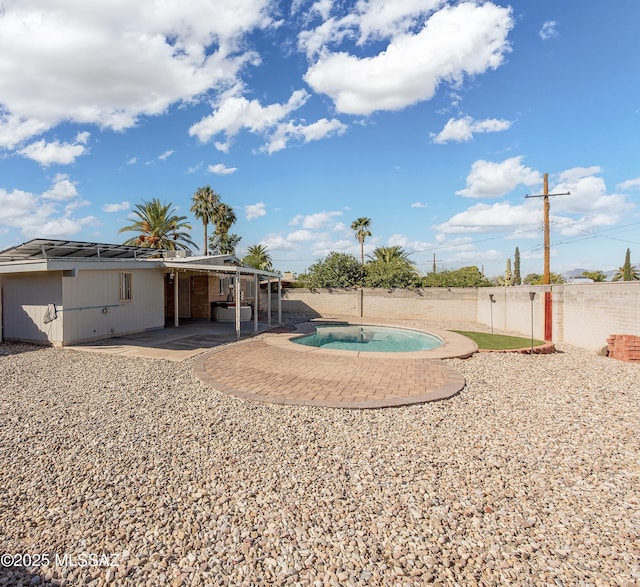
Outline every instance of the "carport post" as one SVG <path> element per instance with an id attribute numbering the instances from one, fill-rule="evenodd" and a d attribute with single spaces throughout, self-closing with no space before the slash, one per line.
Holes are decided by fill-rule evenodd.
<path id="1" fill-rule="evenodd" d="M 280 276 L 278 279 L 278 324 L 281 325 L 282 323 L 282 282 Z"/>
<path id="2" fill-rule="evenodd" d="M 258 332 L 259 327 L 258 320 L 258 310 L 259 288 L 259 281 L 258 274 L 254 272 L 254 290 L 255 294 L 254 305 L 254 332 Z"/>
<path id="3" fill-rule="evenodd" d="M 271 302 L 271 276 L 269 276 L 267 282 L 267 303 L 268 323 L 268 327 L 271 327 L 271 313 L 272 309 Z"/>
<path id="4" fill-rule="evenodd" d="M 175 270 L 173 282 L 174 280 L 174 325 L 176 328 L 179 327 L 179 283 L 178 272 Z"/>
<path id="5" fill-rule="evenodd" d="M 236 268 L 235 279 L 235 313 L 236 333 L 236 337 L 239 338 L 240 336 L 240 319 L 241 311 L 240 304 L 241 306 L 240 293 L 240 272 Z"/>

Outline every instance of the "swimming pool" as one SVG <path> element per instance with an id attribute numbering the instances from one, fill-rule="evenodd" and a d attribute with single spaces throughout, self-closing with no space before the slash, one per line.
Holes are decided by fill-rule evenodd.
<path id="1" fill-rule="evenodd" d="M 347 350 L 362 352 L 393 352 L 397 353 L 430 350 L 442 346 L 443 340 L 435 335 L 419 331 L 392 327 L 364 325 L 335 325 L 317 325 L 315 333 L 291 339 L 293 343 L 325 349 Z"/>

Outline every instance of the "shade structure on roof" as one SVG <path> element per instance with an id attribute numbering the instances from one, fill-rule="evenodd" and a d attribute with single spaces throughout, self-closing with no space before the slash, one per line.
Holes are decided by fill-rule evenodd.
<path id="1" fill-rule="evenodd" d="M 43 259 L 83 258 L 88 259 L 125 259 L 146 258 L 163 255 L 164 250 L 136 246 L 90 242 L 47 239 L 33 239 L 19 245 L 0 251 L 0 261 L 21 261 Z"/>

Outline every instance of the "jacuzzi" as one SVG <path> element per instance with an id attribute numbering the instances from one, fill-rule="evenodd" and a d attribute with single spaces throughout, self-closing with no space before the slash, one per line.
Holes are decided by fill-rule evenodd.
<path id="1" fill-rule="evenodd" d="M 227 306 L 217 306 L 215 309 L 215 320 L 222 322 L 235 322 L 236 318 L 236 307 L 229 305 Z M 240 306 L 240 321 L 242 322 L 251 321 L 252 311 L 250 306 Z"/>

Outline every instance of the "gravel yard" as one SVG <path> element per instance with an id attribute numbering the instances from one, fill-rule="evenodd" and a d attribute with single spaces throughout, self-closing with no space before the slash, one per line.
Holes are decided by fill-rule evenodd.
<path id="1" fill-rule="evenodd" d="M 561 344 L 554 355 L 476 354 L 470 359 L 444 361 L 467 377 L 467 388 L 450 400 L 414 406 L 361 411 L 251 403 L 215 392 L 195 378 L 192 359 L 183 363 L 28 346 L 0 344 L 0 553 L 6 562 L 34 562 L 48 566 L 0 566 L 0 585 L 40 584 L 69 585 L 422 585 L 433 581 L 446 585 L 640 585 L 640 365 L 619 362 Z"/>

